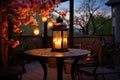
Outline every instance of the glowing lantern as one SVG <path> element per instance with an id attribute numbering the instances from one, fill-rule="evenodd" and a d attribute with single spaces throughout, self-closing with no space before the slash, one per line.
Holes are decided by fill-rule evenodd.
<path id="1" fill-rule="evenodd" d="M 47 25 L 50 29 L 53 25 L 53 24 L 50 20 L 50 23 L 49 21 Z"/>
<path id="2" fill-rule="evenodd" d="M 40 34 L 40 31 L 38 27 L 36 27 L 36 29 L 35 27 L 33 31 L 34 35 L 36 35 L 36 36 Z"/>
<path id="3" fill-rule="evenodd" d="M 57 52 L 64 52 L 68 51 L 67 47 L 68 39 L 68 29 L 65 27 L 67 26 L 62 24 L 63 22 L 62 18 L 60 17 L 57 18 L 57 22 L 52 28 L 52 35 L 53 43 L 52 50 L 50 51 Z"/>
<path id="4" fill-rule="evenodd" d="M 50 19 L 47 24 L 48 29 L 49 28 L 52 28 L 55 23 L 55 20 L 54 19 Z"/>
<path id="5" fill-rule="evenodd" d="M 47 21 L 47 17 L 46 16 L 42 16 L 42 21 L 45 22 Z"/>

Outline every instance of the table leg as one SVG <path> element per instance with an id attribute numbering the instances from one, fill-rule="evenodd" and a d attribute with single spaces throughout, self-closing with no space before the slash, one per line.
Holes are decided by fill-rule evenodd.
<path id="1" fill-rule="evenodd" d="M 62 72 L 63 74 L 63 58 L 59 58 L 61 57 L 57 58 L 57 64 L 56 62 L 57 66 L 57 80 L 64 80 L 62 79 L 63 75 Z"/>
<path id="2" fill-rule="evenodd" d="M 44 71 L 44 75 L 43 80 L 47 80 L 47 67 L 44 61 L 43 60 L 39 60 L 40 63 Z"/>

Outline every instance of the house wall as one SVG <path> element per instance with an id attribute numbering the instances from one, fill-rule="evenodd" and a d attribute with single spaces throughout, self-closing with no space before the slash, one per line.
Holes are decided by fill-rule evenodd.
<path id="1" fill-rule="evenodd" d="M 115 42 L 120 42 L 120 5 L 115 5 L 112 10 L 113 10 L 112 13 L 113 11 L 112 15 L 113 13 L 113 24 L 112 24 L 114 28 L 115 40 Z"/>

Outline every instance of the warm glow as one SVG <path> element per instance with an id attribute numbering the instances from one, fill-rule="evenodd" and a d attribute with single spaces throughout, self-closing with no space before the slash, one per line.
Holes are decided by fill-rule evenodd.
<path id="1" fill-rule="evenodd" d="M 58 53 L 57 53 L 54 55 L 60 57 L 64 56 L 64 54 Z"/>
<path id="2" fill-rule="evenodd" d="M 88 57 L 91 57 L 91 54 L 87 54 Z"/>
<path id="3" fill-rule="evenodd" d="M 53 24 L 51 21 L 47 23 L 49 24 L 48 25 L 47 24 L 48 28 L 50 28 L 54 25 Z"/>
<path id="4" fill-rule="evenodd" d="M 55 20 L 54 19 L 50 19 L 50 21 L 48 23 L 48 28 L 54 27 L 52 26 L 55 24 Z"/>
<path id="5" fill-rule="evenodd" d="M 67 38 L 63 38 L 63 47 L 66 48 L 67 48 Z"/>
<path id="6" fill-rule="evenodd" d="M 46 16 L 42 16 L 42 21 L 45 22 L 47 21 L 47 17 Z"/>
<path id="7" fill-rule="evenodd" d="M 62 39 L 60 38 L 55 38 L 54 40 L 54 44 L 56 49 L 61 49 L 61 43 Z"/>
<path id="8" fill-rule="evenodd" d="M 90 61 L 91 59 L 91 54 L 87 54 L 87 56 L 86 61 Z"/>
<path id="9" fill-rule="evenodd" d="M 36 35 L 39 35 L 40 33 L 40 32 L 39 28 L 34 28 L 33 32 L 35 36 Z"/>

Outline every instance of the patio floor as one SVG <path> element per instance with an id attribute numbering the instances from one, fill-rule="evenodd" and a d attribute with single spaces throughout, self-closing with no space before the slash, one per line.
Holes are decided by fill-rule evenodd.
<path id="1" fill-rule="evenodd" d="M 26 71 L 27 72 L 23 74 L 23 79 L 21 80 L 43 80 L 43 71 L 41 65 L 40 66 L 39 62 L 35 61 L 32 61 L 32 62 L 25 65 Z M 48 66 L 48 75 L 47 80 L 57 80 L 56 68 L 49 68 Z M 106 80 L 120 80 L 120 76 L 119 78 L 118 74 L 113 74 L 115 75 L 112 74 L 110 75 L 106 75 L 105 78 L 106 76 Z M 72 80 L 71 77 L 71 75 L 70 74 L 66 74 L 63 70 L 63 80 Z M 89 76 L 84 76 L 84 80 L 93 80 L 93 78 Z M 102 78 L 103 77 L 99 76 L 99 80 L 102 80 Z"/>

